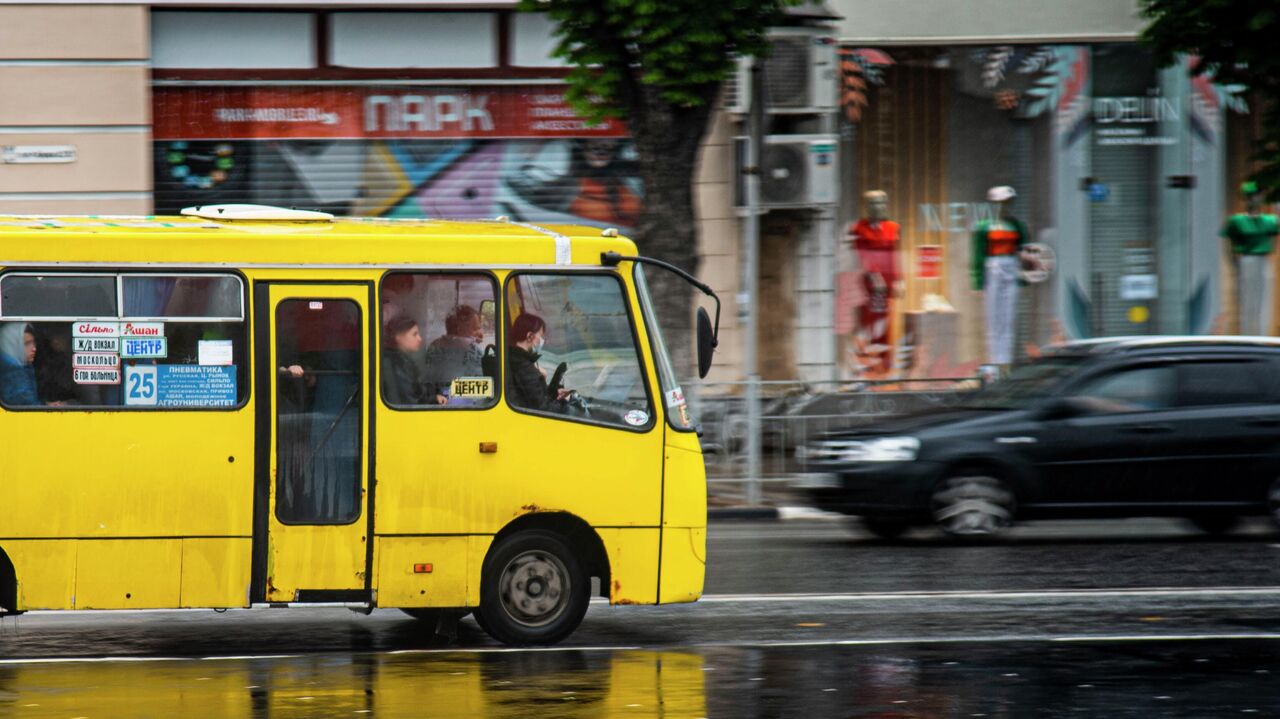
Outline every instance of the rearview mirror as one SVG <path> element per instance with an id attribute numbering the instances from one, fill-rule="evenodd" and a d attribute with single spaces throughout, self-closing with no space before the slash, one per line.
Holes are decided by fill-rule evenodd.
<path id="1" fill-rule="evenodd" d="M 714 351 L 718 343 L 709 315 L 704 308 L 698 307 L 696 318 L 697 359 L 699 378 L 705 378 L 711 368 Z"/>

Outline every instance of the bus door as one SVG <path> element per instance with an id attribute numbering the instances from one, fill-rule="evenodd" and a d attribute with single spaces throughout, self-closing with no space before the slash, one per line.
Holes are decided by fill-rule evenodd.
<path id="1" fill-rule="evenodd" d="M 259 284 L 257 293 L 260 400 L 260 441 L 269 445 L 259 449 L 259 469 L 255 531 L 254 600 L 271 602 L 368 601 L 370 556 L 369 467 L 370 348 L 371 290 L 369 284 Z"/>

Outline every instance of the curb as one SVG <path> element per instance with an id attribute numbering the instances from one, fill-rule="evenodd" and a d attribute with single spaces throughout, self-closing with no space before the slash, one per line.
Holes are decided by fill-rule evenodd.
<path id="1" fill-rule="evenodd" d="M 720 507 L 708 509 L 708 521 L 714 521 L 805 520 L 819 520 L 828 521 L 845 519 L 845 515 L 805 506 L 762 507 L 743 506 L 739 507 Z"/>
<path id="2" fill-rule="evenodd" d="M 778 508 L 770 507 L 720 507 L 716 508 L 708 508 L 708 521 L 743 520 L 777 520 L 779 516 Z"/>

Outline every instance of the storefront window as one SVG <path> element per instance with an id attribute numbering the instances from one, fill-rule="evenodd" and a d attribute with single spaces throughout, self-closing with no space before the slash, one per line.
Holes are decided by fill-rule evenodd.
<path id="1" fill-rule="evenodd" d="M 844 333 L 850 374 L 940 376 L 971 373 L 981 364 L 1007 364 L 1035 353 L 1037 346 L 1064 339 L 1143 334 L 1195 334 L 1226 330 L 1229 324 L 1221 229 L 1238 183 L 1228 179 L 1228 119 L 1250 109 L 1238 90 L 1188 77 L 1186 61 L 1162 70 L 1136 42 L 1089 45 L 875 48 L 845 47 L 841 54 L 847 87 L 859 88 L 846 101 L 845 195 L 846 247 L 839 284 L 838 331 Z"/>

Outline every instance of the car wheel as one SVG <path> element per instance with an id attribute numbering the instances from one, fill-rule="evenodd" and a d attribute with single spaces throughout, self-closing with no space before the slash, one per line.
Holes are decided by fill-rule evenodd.
<path id="1" fill-rule="evenodd" d="M 486 560 L 481 580 L 481 604 L 476 614 L 480 626 L 496 640 L 511 645 L 554 644 L 564 639 L 576 629 L 586 612 L 590 597 L 590 582 L 570 547 L 559 535 L 541 530 L 529 530 L 506 537 L 495 546 Z"/>
<path id="2" fill-rule="evenodd" d="M 1241 519 L 1237 516 L 1228 514 L 1211 514 L 1188 517 L 1188 521 L 1199 530 L 1206 533 L 1215 535 L 1228 533 L 1239 525 Z"/>
<path id="3" fill-rule="evenodd" d="M 869 518 L 863 517 L 860 522 L 861 527 L 872 534 L 883 539 L 897 539 L 911 527 L 911 522 L 903 520 L 876 518 Z"/>
<path id="4" fill-rule="evenodd" d="M 978 475 L 950 477 L 940 483 L 932 496 L 931 505 L 932 515 L 936 524 L 946 533 L 955 536 L 988 536 L 1012 525 L 1014 510 L 1014 494 L 1001 480 L 994 477 Z"/>

